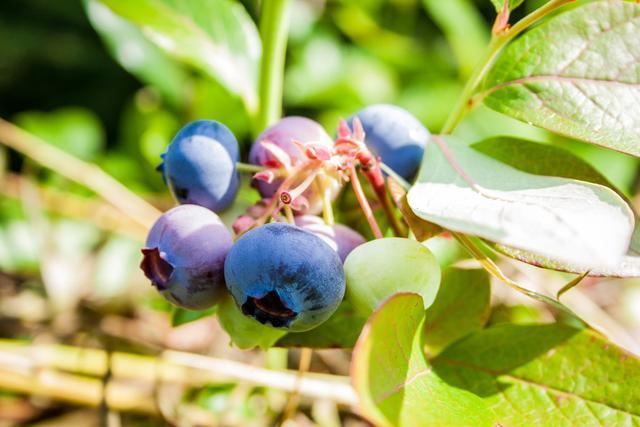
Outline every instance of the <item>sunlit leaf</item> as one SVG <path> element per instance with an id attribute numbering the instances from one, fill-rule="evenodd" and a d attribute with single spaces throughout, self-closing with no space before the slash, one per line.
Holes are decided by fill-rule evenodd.
<path id="1" fill-rule="evenodd" d="M 241 4 L 228 0 L 192 0 L 188 2 L 177 0 L 100 0 L 115 13 L 139 26 L 145 36 L 170 55 L 202 71 L 218 81 L 231 92 L 241 97 L 250 111 L 255 109 L 257 101 L 257 76 L 261 47 L 258 33 L 253 22 Z"/>
<path id="2" fill-rule="evenodd" d="M 355 348 L 352 370 L 354 385 L 359 396 L 362 414 L 379 425 L 407 426 L 422 425 L 524 426 L 541 425 L 563 426 L 618 425 L 635 425 L 640 423 L 640 395 L 634 391 L 640 387 L 640 360 L 616 347 L 594 331 L 556 324 L 540 325 L 523 325 L 503 324 L 473 333 L 451 345 L 430 361 L 425 356 L 420 338 L 425 321 L 420 299 L 416 294 L 397 294 L 384 303 L 369 320 Z"/>
<path id="3" fill-rule="evenodd" d="M 598 1 L 565 12 L 533 29 L 507 47 L 494 65 L 483 86 L 484 102 L 492 108 L 521 120 L 558 133 L 631 154 L 640 156 L 640 115 L 637 110 L 640 103 L 640 36 L 640 4 L 626 1 Z"/>
<path id="4" fill-rule="evenodd" d="M 588 329 L 582 330 L 556 324 L 544 325 L 515 325 L 505 324 L 478 332 L 453 345 L 432 361 L 435 373 L 450 386 L 482 396 L 497 416 L 497 425 L 514 426 L 551 425 L 555 426 L 622 425 L 636 425 L 640 423 L 640 395 L 634 391 L 640 387 L 640 361 L 607 341 L 600 335 Z"/>
<path id="5" fill-rule="evenodd" d="M 570 152 L 561 148 L 547 144 L 542 144 L 511 138 L 496 138 L 471 145 L 473 148 L 498 160 L 525 172 L 541 175 L 550 175 L 581 180 L 603 185 L 617 191 L 609 181 L 592 166 Z M 542 267 L 577 273 L 583 273 L 589 269 L 591 276 L 635 277 L 640 276 L 640 231 L 636 214 L 636 226 L 629 251 L 622 259 L 620 263 L 608 268 L 588 268 L 570 263 L 562 262 L 534 253 L 502 245 L 494 245 L 499 251 L 522 261 Z"/>
<path id="6" fill-rule="evenodd" d="M 419 217 L 448 229 L 481 237 L 494 242 L 542 254 L 555 259 L 589 268 L 609 267 L 619 262 L 628 249 L 634 225 L 633 212 L 619 195 L 604 186 L 562 178 L 539 176 L 525 173 L 499 162 L 472 149 L 463 141 L 451 137 L 446 139 L 450 153 L 463 173 L 455 170 L 438 145 L 432 142 L 427 146 L 419 180 L 408 193 L 408 203 Z"/>
<path id="7" fill-rule="evenodd" d="M 395 295 L 378 308 L 367 323 L 357 343 L 352 360 L 352 380 L 360 401 L 359 409 L 366 418 L 381 426 L 454 425 L 483 426 L 493 426 L 493 414 L 480 397 L 472 393 L 451 387 L 434 373 L 422 350 L 422 330 L 424 323 L 424 309 L 422 298 L 416 294 L 405 293 Z"/>
<path id="8" fill-rule="evenodd" d="M 185 85 L 188 79 L 187 73 L 179 65 L 174 62 L 158 47 L 148 40 L 136 26 L 120 17 L 103 4 L 96 0 L 86 0 L 84 2 L 88 17 L 92 25 L 101 36 L 115 59 L 128 71 L 144 82 L 157 88 L 167 97 L 169 101 L 177 105 L 185 95 Z"/>

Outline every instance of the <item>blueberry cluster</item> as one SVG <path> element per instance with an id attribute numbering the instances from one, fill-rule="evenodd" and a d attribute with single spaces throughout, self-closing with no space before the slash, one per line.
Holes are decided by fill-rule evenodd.
<path id="1" fill-rule="evenodd" d="M 303 117 L 286 117 L 260 134 L 251 148 L 248 158 L 254 173 L 252 183 L 261 196 L 261 200 L 233 223 L 234 236 L 216 214 L 230 206 L 238 193 L 240 182 L 240 150 L 236 138 L 227 127 L 217 121 L 201 120 L 188 124 L 178 132 L 162 156 L 162 164 L 158 167 L 171 193 L 179 205 L 163 214 L 150 230 L 143 253 L 142 270 L 162 295 L 173 304 L 184 308 L 198 310 L 214 306 L 229 292 L 242 313 L 264 324 L 294 331 L 304 331 L 315 327 L 330 317 L 344 297 L 346 284 L 343 263 L 349 252 L 365 241 L 362 235 L 344 225 L 333 223 L 330 205 L 357 166 L 381 174 L 376 167 L 382 160 L 407 180 L 417 172 L 429 132 L 409 113 L 392 105 L 376 105 L 364 109 L 342 124 L 334 141 L 317 122 Z M 324 219 L 315 214 L 324 213 Z"/>

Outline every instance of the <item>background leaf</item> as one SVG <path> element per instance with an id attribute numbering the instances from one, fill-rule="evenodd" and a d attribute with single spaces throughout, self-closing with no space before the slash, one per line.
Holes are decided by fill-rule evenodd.
<path id="1" fill-rule="evenodd" d="M 352 380 L 360 401 L 360 412 L 377 425 L 398 426 L 434 425 L 438 426 L 455 425 L 493 426 L 493 415 L 481 398 L 469 392 L 451 387 L 435 375 L 425 357 L 421 342 L 424 313 L 422 298 L 416 294 L 402 293 L 391 297 L 371 316 L 360 337 L 354 351 L 352 366 Z"/>
<path id="2" fill-rule="evenodd" d="M 217 306 L 215 306 L 205 310 L 189 310 L 183 309 L 179 307 L 174 307 L 171 318 L 171 323 L 173 327 L 176 327 L 190 322 L 195 321 L 213 314 L 217 311 Z"/>
<path id="3" fill-rule="evenodd" d="M 457 163 L 481 188 L 482 192 L 472 189 L 467 181 L 458 175 L 437 145 L 433 143 L 428 144 L 419 178 L 407 195 L 409 204 L 416 214 L 426 220 L 455 231 L 474 235 L 499 243 L 546 255 L 552 258 L 589 268 L 608 267 L 618 262 L 627 251 L 634 224 L 632 211 L 614 191 L 602 186 L 561 178 L 537 176 L 519 171 L 471 149 L 466 142 L 447 136 L 448 146 Z"/>
<path id="4" fill-rule="evenodd" d="M 345 299 L 352 304 L 357 313 L 366 317 L 384 300 L 395 293 L 400 292 L 414 292 L 422 296 L 424 303 L 424 308 L 429 307 L 437 294 L 440 281 L 440 268 L 436 259 L 429 249 L 415 241 L 401 238 L 387 238 L 370 241 L 357 247 L 348 255 L 344 265 L 347 287 Z"/>
<path id="5" fill-rule="evenodd" d="M 555 132 L 635 155 L 640 157 L 640 117 L 637 113 L 637 107 L 640 102 L 640 32 L 640 4 L 622 1 L 598 1 L 563 13 L 533 29 L 508 46 L 495 63 L 484 84 L 485 103 L 492 108 L 521 120 Z"/>
<path id="6" fill-rule="evenodd" d="M 634 392 L 640 385 L 640 361 L 607 341 L 600 335 L 590 330 L 581 330 L 556 324 L 544 325 L 515 325 L 505 324 L 478 332 L 451 346 L 432 362 L 436 374 L 451 386 L 482 396 L 495 412 L 499 425 L 520 426 L 543 425 L 563 426 L 612 425 L 635 425 L 640 423 L 640 395 Z"/>
<path id="7" fill-rule="evenodd" d="M 434 302 L 426 311 L 424 329 L 424 342 L 429 355 L 437 354 L 448 345 L 471 332 L 481 329 L 488 320 L 491 310 L 490 306 L 491 288 L 488 275 L 485 270 L 477 269 L 470 270 L 455 268 L 448 268 L 443 272 L 441 284 Z"/>
<path id="8" fill-rule="evenodd" d="M 253 22 L 241 4 L 228 0 L 192 0 L 188 2 L 179 0 L 100 0 L 114 12 L 139 26 L 146 37 L 170 55 L 200 70 L 220 82 L 226 89 L 242 98 L 249 111 L 253 111 L 257 103 L 257 75 L 261 49 L 259 36 Z"/>
<path id="9" fill-rule="evenodd" d="M 97 0 L 86 0 L 84 3 L 88 17 L 92 25 L 101 36 L 114 58 L 128 71 L 144 82 L 150 84 L 159 89 L 164 96 L 174 105 L 179 105 L 184 95 L 188 78 L 186 71 L 173 61 L 158 47 L 149 41 L 136 26 L 118 16 Z"/>

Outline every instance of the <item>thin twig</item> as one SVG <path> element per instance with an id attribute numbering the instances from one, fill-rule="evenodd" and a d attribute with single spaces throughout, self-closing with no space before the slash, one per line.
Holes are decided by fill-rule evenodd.
<path id="1" fill-rule="evenodd" d="M 366 197 L 361 186 L 357 173 L 354 166 L 350 166 L 350 179 L 354 192 L 362 210 L 368 222 L 373 234 L 376 239 L 383 237 L 382 233 L 376 220 L 372 210 Z"/>
<path id="2" fill-rule="evenodd" d="M 348 377 L 313 373 L 308 373 L 298 381 L 298 372 L 290 370 L 271 370 L 230 360 L 220 359 L 178 351 L 165 351 L 160 358 L 117 352 L 113 352 L 111 367 L 113 375 L 113 381 L 122 380 L 157 381 L 159 374 L 163 383 L 177 383 L 195 386 L 206 384 L 233 381 L 291 392 L 298 388 L 300 394 L 315 399 L 331 400 L 342 405 L 353 406 L 357 405 L 357 398 Z M 106 355 L 103 350 L 53 345 L 43 345 L 33 346 L 16 341 L 0 339 L 0 371 L 15 371 L 30 368 L 35 372 L 45 368 L 63 370 L 77 374 L 97 376 L 103 375 L 106 370 Z M 11 383 L 4 384 L 0 374 L 0 388 L 11 389 Z"/>
<path id="3" fill-rule="evenodd" d="M 146 228 L 150 228 L 155 221 L 162 213 L 97 166 L 83 161 L 47 143 L 38 137 L 27 132 L 5 120 L 0 118 L 0 142 L 30 158 L 40 164 L 55 171 L 59 174 L 90 189 L 120 210 L 122 214 L 127 216 Z"/>
<path id="4" fill-rule="evenodd" d="M 305 348 L 307 347 L 301 349 L 300 358 L 295 387 L 294 391 L 290 394 L 288 402 L 283 415 L 283 422 L 293 417 L 298 406 L 300 394 L 300 385 L 305 373 L 309 370 L 313 353 L 311 348 Z"/>

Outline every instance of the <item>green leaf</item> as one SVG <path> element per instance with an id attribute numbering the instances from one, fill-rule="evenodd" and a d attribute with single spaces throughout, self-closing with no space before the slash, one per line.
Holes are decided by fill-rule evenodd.
<path id="1" fill-rule="evenodd" d="M 490 313 L 490 297 L 491 289 L 488 274 L 482 269 L 469 270 L 450 268 L 443 272 L 442 281 L 434 303 L 426 310 L 424 333 L 424 342 L 427 350 L 430 355 L 438 353 L 448 345 L 471 332 L 481 329 L 488 320 Z"/>
<path id="2" fill-rule="evenodd" d="M 566 149 L 548 144 L 543 144 L 510 137 L 498 137 L 471 144 L 472 148 L 501 162 L 527 173 L 538 175 L 554 176 L 585 181 L 609 187 L 617 191 L 611 182 L 591 165 Z"/>
<path id="3" fill-rule="evenodd" d="M 95 160 L 103 149 L 105 144 L 105 132 L 99 119 L 92 111 L 79 107 L 67 107 L 49 112 L 31 111 L 19 113 L 14 120 L 17 125 L 41 138 L 45 141 L 71 154 L 84 160 Z"/>
<path id="4" fill-rule="evenodd" d="M 362 329 L 367 319 L 357 314 L 347 301 L 343 301 L 334 314 L 326 321 L 319 326 L 309 331 L 297 333 L 289 333 L 276 342 L 276 346 L 289 347 L 330 348 L 352 348 L 355 344 Z"/>
<path id="5" fill-rule="evenodd" d="M 139 28 L 123 19 L 97 0 L 85 0 L 84 3 L 88 18 L 95 29 L 100 35 L 114 58 L 128 71 L 142 81 L 155 87 L 174 105 L 178 105 L 185 95 L 185 86 L 188 80 L 188 75 L 179 65 L 174 62 L 158 47 L 145 38 Z"/>
<path id="6" fill-rule="evenodd" d="M 472 145 L 474 149 L 522 171 L 539 175 L 550 175 L 585 181 L 606 186 L 616 191 L 631 205 L 628 199 L 591 165 L 570 152 L 561 148 L 546 144 L 540 144 L 519 139 L 502 137 L 483 141 Z M 504 254 L 537 266 L 581 274 L 588 270 L 590 276 L 640 277 L 640 231 L 637 213 L 635 217 L 636 226 L 631 243 L 631 248 L 618 264 L 607 268 L 588 269 L 583 266 L 560 262 L 545 256 L 499 244 L 493 247 Z"/>
<path id="7" fill-rule="evenodd" d="M 633 213 L 621 197 L 604 186 L 562 178 L 539 176 L 525 173 L 497 161 L 470 148 L 468 143 L 452 137 L 441 140 L 447 144 L 450 154 L 464 174 L 454 169 L 436 142 L 427 145 L 419 179 L 407 195 L 409 205 L 419 217 L 451 230 L 478 236 L 494 242 L 542 254 L 550 258 L 579 265 L 585 268 L 608 268 L 619 262 L 628 249 L 634 225 Z"/>
<path id="8" fill-rule="evenodd" d="M 495 63 L 484 84 L 482 94 L 487 105 L 496 110 L 545 129 L 640 157 L 640 115 L 637 108 L 640 103 L 640 32 L 640 4 L 622 1 L 598 1 L 571 10 L 546 21 L 509 45 Z"/>
<path id="9" fill-rule="evenodd" d="M 286 334 L 286 331 L 280 330 L 263 325 L 253 319 L 243 315 L 237 307 L 231 296 L 227 296 L 219 305 L 217 314 L 221 325 L 225 331 L 229 334 L 232 342 L 240 349 L 249 349 L 257 347 L 263 349 L 267 349 L 273 346 L 280 338 Z"/>
<path id="10" fill-rule="evenodd" d="M 401 238 L 386 238 L 370 241 L 359 246 L 350 253 L 345 261 L 344 267 L 346 278 L 346 300 L 350 302 L 359 314 L 366 317 L 384 300 L 393 294 L 399 292 L 414 292 L 422 295 L 424 308 L 429 307 L 437 294 L 440 281 L 440 269 L 437 261 L 429 249 L 415 241 Z"/>
<path id="11" fill-rule="evenodd" d="M 448 425 L 493 426 L 493 414 L 480 397 L 472 393 L 451 387 L 434 373 L 422 350 L 422 330 L 424 323 L 424 308 L 422 299 L 418 294 L 402 293 L 393 296 L 377 309 L 365 326 L 354 351 L 352 363 L 352 380 L 360 401 L 360 413 L 376 425 L 387 426 Z"/>
<path id="12" fill-rule="evenodd" d="M 616 347 L 594 331 L 556 324 L 540 325 L 522 325 L 504 324 L 475 332 L 450 346 L 434 359 L 428 360 L 423 353 L 422 331 L 425 321 L 420 298 L 414 294 L 397 294 L 385 302 L 368 321 L 354 351 L 352 371 L 354 385 L 360 399 L 362 414 L 377 425 L 409 426 L 420 425 L 526 426 L 539 425 L 551 426 L 640 425 L 640 395 L 636 392 L 640 386 L 640 360 Z"/>
<path id="13" fill-rule="evenodd" d="M 577 329 L 556 324 L 544 325 L 513 325 L 507 324 L 493 327 L 473 334 L 450 347 L 432 361 L 434 372 L 452 387 L 481 396 L 497 415 L 497 425 L 520 426 L 545 425 L 553 426 L 624 425 L 640 425 L 640 395 L 636 392 L 640 386 L 640 361 L 607 341 L 594 331 Z"/>
<path id="14" fill-rule="evenodd" d="M 171 323 L 173 327 L 175 327 L 198 320 L 205 317 L 212 315 L 217 312 L 217 306 L 215 306 L 205 310 L 188 310 L 177 307 L 175 307 L 172 313 L 171 319 Z"/>
<path id="15" fill-rule="evenodd" d="M 249 111 L 255 110 L 257 103 L 257 76 L 261 49 L 259 36 L 254 24 L 241 4 L 228 0 L 192 0 L 188 1 L 176 0 L 100 0 L 115 13 L 137 25 L 146 37 L 170 55 L 200 70 L 222 84 L 226 89 L 242 98 Z"/>
<path id="16" fill-rule="evenodd" d="M 497 13 L 500 13 L 504 7 L 505 3 L 506 0 L 491 0 L 491 1 L 495 8 Z M 524 0 L 510 0 L 508 5 L 510 11 L 513 10 L 522 4 Z"/>

